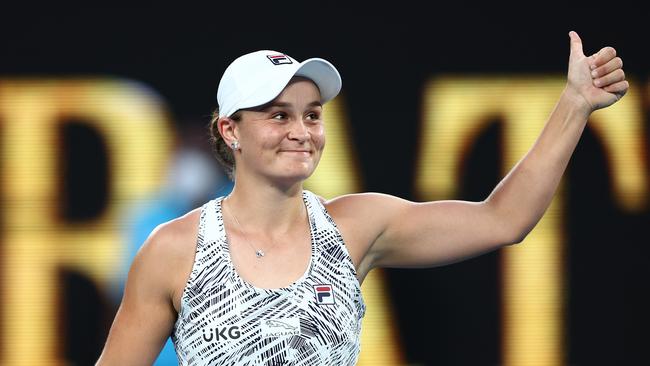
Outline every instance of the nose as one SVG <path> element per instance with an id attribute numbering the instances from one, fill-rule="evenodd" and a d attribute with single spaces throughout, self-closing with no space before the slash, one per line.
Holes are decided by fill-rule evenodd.
<path id="1" fill-rule="evenodd" d="M 288 138 L 294 140 L 302 142 L 309 140 L 309 132 L 308 128 L 305 123 L 301 118 L 294 119 L 290 124 Z"/>

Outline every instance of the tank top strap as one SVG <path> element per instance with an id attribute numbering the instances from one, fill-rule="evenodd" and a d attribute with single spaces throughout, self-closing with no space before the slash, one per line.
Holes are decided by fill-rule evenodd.
<path id="1" fill-rule="evenodd" d="M 303 197 L 304 197 L 310 220 L 310 224 L 312 229 L 312 234 L 315 238 L 314 242 L 316 246 L 316 251 L 319 252 L 332 245 L 344 245 L 340 232 L 335 222 L 329 214 L 317 195 L 308 190 L 303 190 Z M 320 234 L 326 232 L 331 234 L 324 236 Z"/>
<path id="2" fill-rule="evenodd" d="M 222 247 L 225 241 L 225 228 L 221 213 L 221 203 L 224 197 L 220 197 L 211 200 L 204 204 L 202 208 L 199 223 L 197 242 L 197 259 L 199 258 L 199 254 L 205 254 L 210 253 L 210 257 L 221 254 Z"/>
<path id="3" fill-rule="evenodd" d="M 199 221 L 194 263 L 189 277 L 181 298 L 181 315 L 185 316 L 184 312 L 194 307 L 204 299 L 204 295 L 200 293 L 206 286 L 223 281 L 231 275 L 224 260 L 223 249 L 224 240 L 219 240 L 224 234 L 224 229 L 223 220 L 219 220 L 218 209 L 218 205 L 223 197 L 220 197 L 209 201 L 202 206 Z"/>
<path id="4" fill-rule="evenodd" d="M 210 215 L 209 222 L 210 230 L 206 233 L 210 239 L 218 243 L 219 254 L 223 257 L 223 250 L 228 251 L 228 244 L 226 234 L 225 226 L 223 217 L 222 204 L 225 197 L 226 196 L 222 196 L 212 200 L 212 206 L 209 211 Z"/>
<path id="5" fill-rule="evenodd" d="M 328 279 L 334 282 L 339 281 L 341 286 L 345 287 L 348 294 L 345 299 L 350 301 L 349 306 L 354 308 L 360 319 L 365 315 L 365 304 L 361 292 L 361 286 L 357 278 L 357 272 L 350 254 L 337 225 L 317 195 L 304 189 L 308 209 L 312 223 L 312 243 L 316 247 L 315 254 L 316 259 L 312 278 Z M 356 332 L 361 332 L 360 327 Z"/>
<path id="6" fill-rule="evenodd" d="M 211 225 L 207 225 L 207 222 L 214 222 L 215 210 L 215 200 L 210 200 L 202 206 L 199 220 L 199 224 L 197 236 L 197 252 L 202 249 L 205 245 L 206 240 L 210 235 L 214 229 Z"/>

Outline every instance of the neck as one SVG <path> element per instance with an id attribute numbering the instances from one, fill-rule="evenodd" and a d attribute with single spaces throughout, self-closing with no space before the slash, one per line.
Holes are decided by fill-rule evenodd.
<path id="1" fill-rule="evenodd" d="M 305 221 L 306 211 L 302 196 L 302 183 L 300 182 L 288 188 L 266 185 L 255 185 L 247 184 L 243 181 L 236 181 L 233 190 L 226 200 L 227 210 L 230 210 L 230 214 L 234 214 L 245 230 L 252 232 L 263 232 L 270 235 L 286 233 L 295 228 L 295 223 Z"/>

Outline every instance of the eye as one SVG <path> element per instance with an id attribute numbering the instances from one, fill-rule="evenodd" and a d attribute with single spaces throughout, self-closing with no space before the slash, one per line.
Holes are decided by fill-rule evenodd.
<path id="1" fill-rule="evenodd" d="M 286 114 L 284 112 L 280 112 L 275 114 L 272 116 L 272 119 L 281 120 L 286 118 Z"/>
<path id="2" fill-rule="evenodd" d="M 320 113 L 316 112 L 311 112 L 307 114 L 307 118 L 311 119 L 312 120 L 320 120 Z"/>

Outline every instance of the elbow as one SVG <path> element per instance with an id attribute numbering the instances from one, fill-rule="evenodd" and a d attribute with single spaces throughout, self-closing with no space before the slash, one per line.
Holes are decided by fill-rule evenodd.
<path id="1" fill-rule="evenodd" d="M 506 246 L 509 246 L 519 244 L 525 239 L 527 235 L 518 235 L 520 236 L 516 236 L 511 240 L 509 240 L 506 244 Z"/>
<path id="2" fill-rule="evenodd" d="M 520 228 L 513 228 L 507 236 L 505 241 L 506 245 L 513 245 L 522 243 L 524 240 L 532 230 L 533 229 L 527 227 L 522 229 Z"/>
<path id="3" fill-rule="evenodd" d="M 519 217 L 519 214 L 503 209 L 490 200 L 486 200 L 484 204 L 489 207 L 492 214 L 492 224 L 494 228 L 499 228 L 497 236 L 499 243 L 503 246 L 508 246 L 521 243 L 533 229 L 534 225 L 530 225 L 527 219 Z"/>

